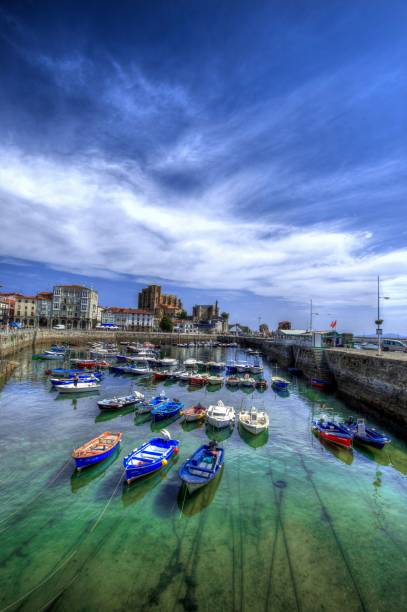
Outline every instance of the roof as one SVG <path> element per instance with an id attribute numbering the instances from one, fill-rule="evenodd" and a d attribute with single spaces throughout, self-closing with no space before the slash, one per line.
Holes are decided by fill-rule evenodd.
<path id="1" fill-rule="evenodd" d="M 55 288 L 64 288 L 79 289 L 83 289 L 97 291 L 95 290 L 85 286 L 72 284 L 73 285 L 69 285 L 61 284 L 59 285 L 55 285 L 54 288 L 55 291 Z"/>
<path id="2" fill-rule="evenodd" d="M 35 300 L 36 298 L 36 296 L 25 295 L 19 294 L 14 294 L 16 295 L 16 299 L 26 299 Z"/>
<path id="3" fill-rule="evenodd" d="M 108 307 L 103 310 L 105 311 L 116 314 L 140 314 L 151 315 L 152 313 L 148 311 L 141 309 L 137 309 L 121 307 Z"/>
<path id="4" fill-rule="evenodd" d="M 41 292 L 37 294 L 36 298 L 39 299 L 44 299 L 48 300 L 52 299 L 53 295 L 53 293 L 51 292 Z"/>

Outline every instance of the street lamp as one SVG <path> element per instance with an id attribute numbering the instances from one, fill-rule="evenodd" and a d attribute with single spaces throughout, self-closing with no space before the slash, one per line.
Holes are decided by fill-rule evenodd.
<path id="1" fill-rule="evenodd" d="M 313 327 L 313 316 L 319 316 L 319 313 L 313 311 L 313 303 L 311 298 L 310 303 L 310 330 L 312 333 Z"/>
<path id="2" fill-rule="evenodd" d="M 386 300 L 391 299 L 387 296 L 380 295 L 380 278 L 378 275 L 377 280 L 377 318 L 375 321 L 377 338 L 378 340 L 378 354 L 381 355 L 381 338 L 383 331 L 382 327 L 383 321 L 380 315 L 380 299 Z"/>

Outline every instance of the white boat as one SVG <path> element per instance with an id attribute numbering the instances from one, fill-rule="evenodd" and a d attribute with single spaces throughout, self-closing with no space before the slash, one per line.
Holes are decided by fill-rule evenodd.
<path id="1" fill-rule="evenodd" d="M 163 359 L 159 359 L 158 362 L 160 366 L 173 366 L 178 364 L 178 363 L 177 359 L 171 358 L 161 358 Z"/>
<path id="2" fill-rule="evenodd" d="M 243 378 L 241 380 L 241 385 L 247 387 L 254 387 L 256 384 L 256 380 L 253 378 L 248 375 L 250 374 L 245 374 Z"/>
<path id="3" fill-rule="evenodd" d="M 264 369 L 262 365 L 258 363 L 259 364 L 252 364 L 250 367 L 250 373 L 253 374 L 259 374 L 263 373 Z"/>
<path id="4" fill-rule="evenodd" d="M 197 364 L 197 360 L 193 358 L 188 358 L 190 359 L 185 360 L 183 364 L 186 367 L 195 367 Z"/>
<path id="5" fill-rule="evenodd" d="M 236 371 L 240 373 L 244 373 L 250 371 L 250 366 L 247 361 L 239 361 L 235 362 Z"/>
<path id="6" fill-rule="evenodd" d="M 181 381 L 188 382 L 193 374 L 190 372 L 188 372 L 184 371 L 179 374 L 178 379 Z"/>
<path id="7" fill-rule="evenodd" d="M 222 385 L 224 381 L 223 377 L 221 376 L 213 375 L 209 375 L 206 380 L 209 385 Z"/>
<path id="8" fill-rule="evenodd" d="M 99 390 L 100 386 L 100 382 L 78 382 L 77 384 L 73 383 L 58 386 L 57 389 L 59 393 L 77 393 L 93 391 Z"/>
<path id="9" fill-rule="evenodd" d="M 258 434 L 268 429 L 269 425 L 269 418 L 267 414 L 264 410 L 257 410 L 255 406 L 254 406 L 249 410 L 244 409 L 240 411 L 238 419 L 243 428 L 253 434 Z"/>
<path id="10" fill-rule="evenodd" d="M 209 406 L 206 415 L 206 422 L 210 425 L 216 428 L 233 427 L 235 419 L 235 411 L 233 406 L 226 406 L 220 399 L 217 404 Z"/>

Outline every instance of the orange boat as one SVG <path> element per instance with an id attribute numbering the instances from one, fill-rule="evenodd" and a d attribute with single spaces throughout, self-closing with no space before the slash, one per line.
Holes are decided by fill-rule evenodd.
<path id="1" fill-rule="evenodd" d="M 97 437 L 84 444 L 72 452 L 73 459 L 74 457 L 76 469 L 80 470 L 84 468 L 104 460 L 108 458 L 120 444 L 122 436 L 122 432 L 104 432 Z"/>
<path id="2" fill-rule="evenodd" d="M 184 416 L 186 422 L 196 421 L 204 418 L 206 414 L 207 408 L 199 404 L 194 406 L 193 406 L 183 410 L 180 413 L 181 416 Z"/>

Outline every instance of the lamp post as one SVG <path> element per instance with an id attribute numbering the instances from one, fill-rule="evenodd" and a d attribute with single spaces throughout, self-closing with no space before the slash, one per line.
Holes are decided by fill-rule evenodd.
<path id="1" fill-rule="evenodd" d="M 377 318 L 375 321 L 377 338 L 378 340 L 378 354 L 381 355 L 381 339 L 383 331 L 382 327 L 383 321 L 380 315 L 380 299 L 386 300 L 391 299 L 387 296 L 380 295 L 380 278 L 378 275 L 377 280 Z"/>
<path id="2" fill-rule="evenodd" d="M 313 302 L 311 298 L 310 303 L 310 332 L 314 331 L 313 330 L 313 316 L 317 316 L 320 314 L 318 313 L 313 311 Z"/>

